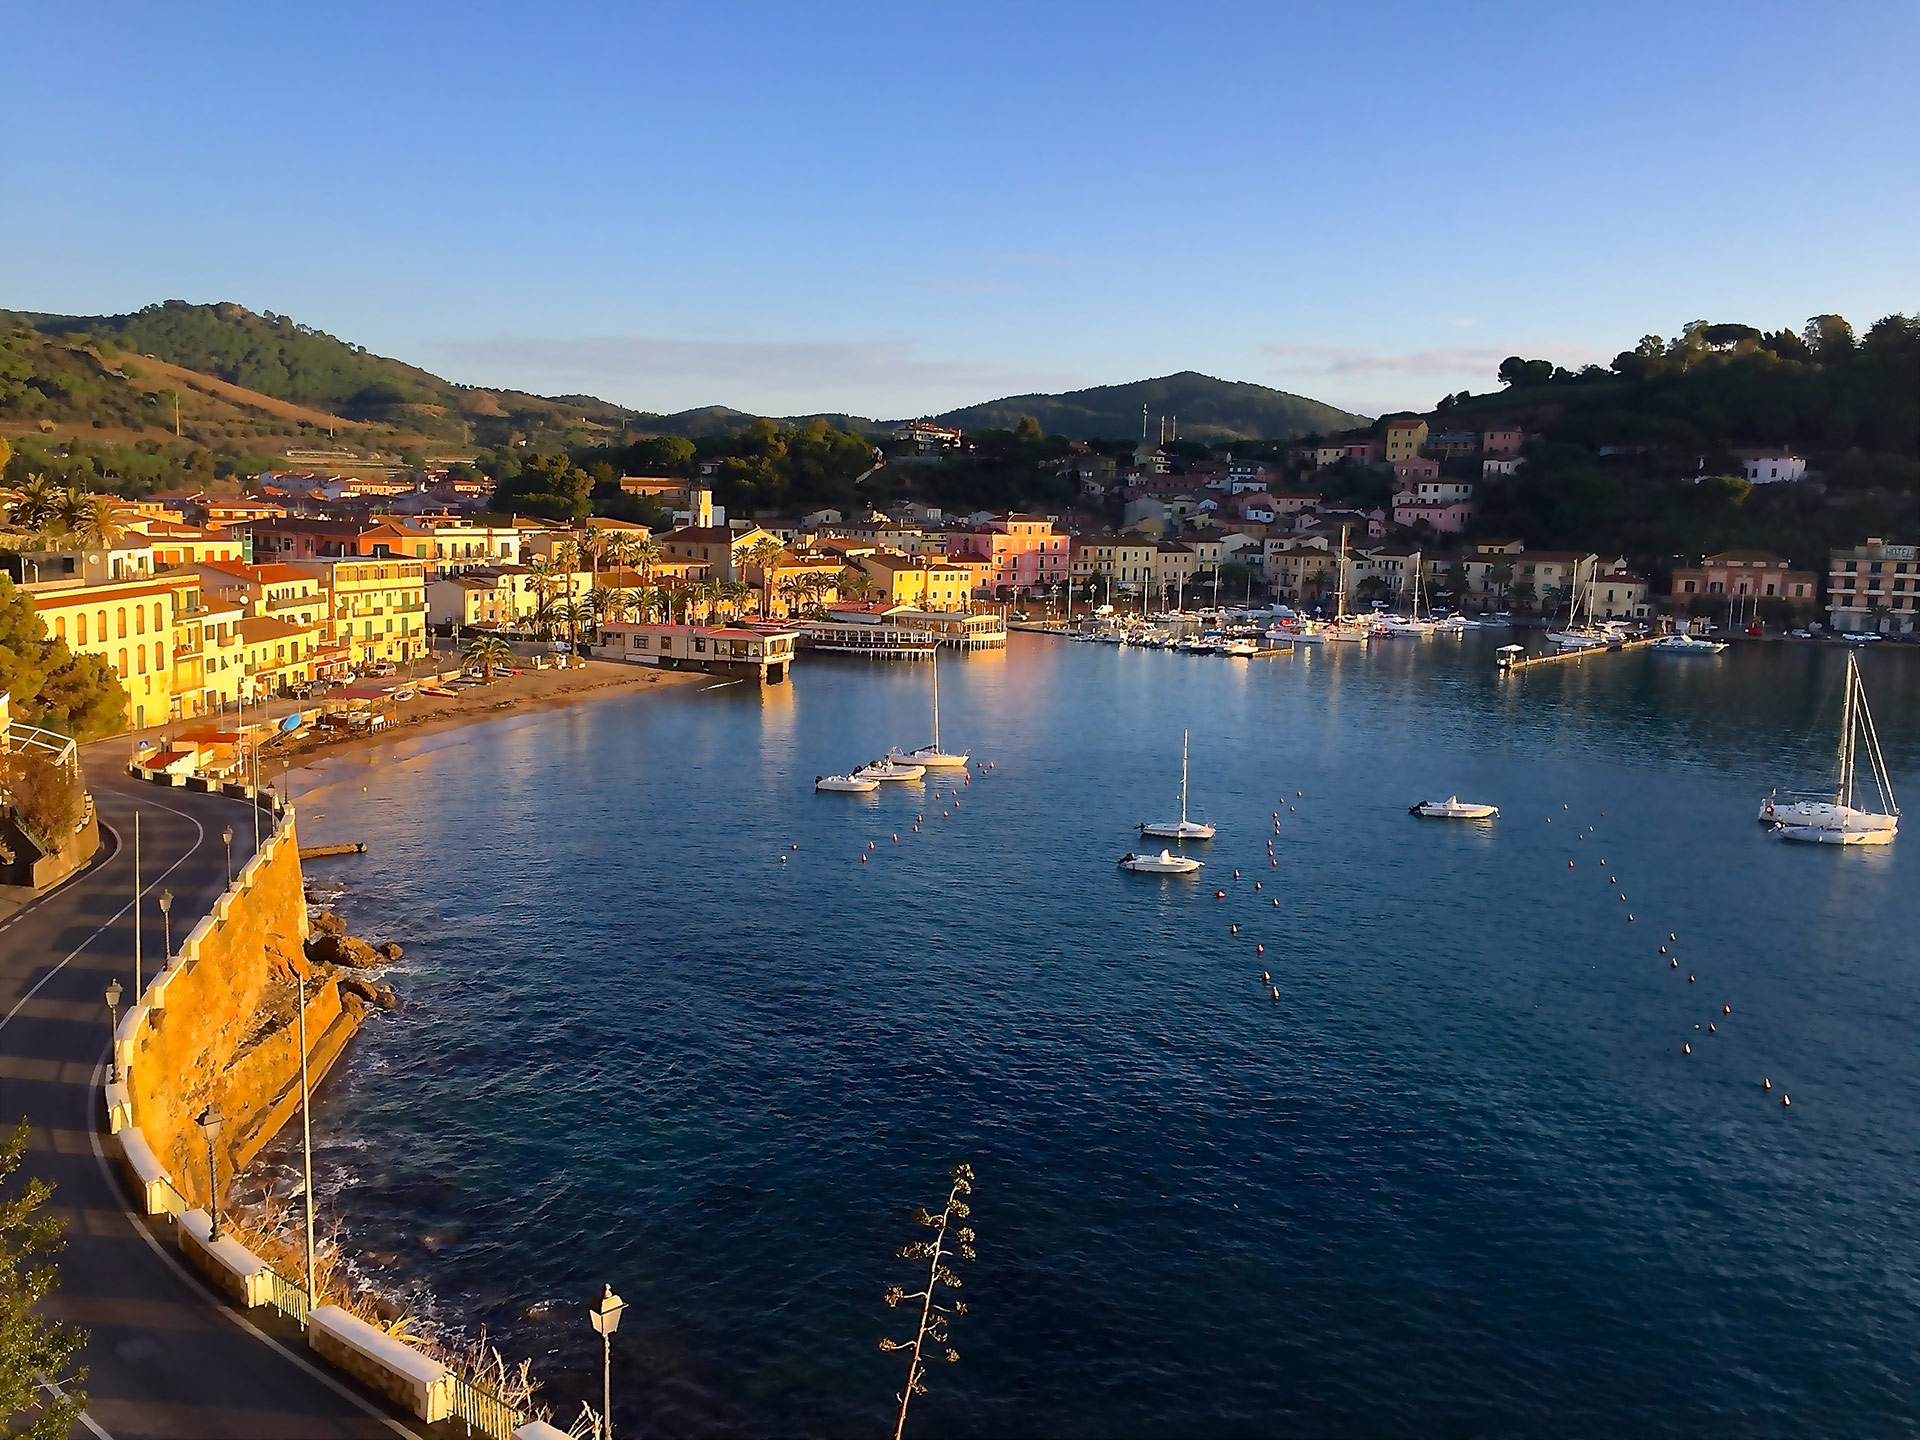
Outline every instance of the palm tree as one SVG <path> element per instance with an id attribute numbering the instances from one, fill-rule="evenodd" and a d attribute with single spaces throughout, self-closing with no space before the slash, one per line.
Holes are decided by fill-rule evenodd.
<path id="1" fill-rule="evenodd" d="M 513 651 L 506 641 L 495 635 L 486 634 L 475 636 L 467 642 L 464 652 L 467 663 L 481 666 L 484 677 L 489 680 L 493 678 L 496 667 L 509 664 L 513 657 Z"/>
<path id="2" fill-rule="evenodd" d="M 125 528 L 111 501 L 105 495 L 84 496 L 85 502 L 70 529 L 81 542 L 92 547 L 111 550 L 125 534 Z"/>
<path id="3" fill-rule="evenodd" d="M 660 556 L 660 547 L 650 534 L 630 541 L 630 562 L 639 565 L 644 580 L 651 580 L 651 569 Z"/>
<path id="4" fill-rule="evenodd" d="M 849 576 L 845 589 L 863 603 L 874 593 L 875 585 L 871 575 L 860 569 L 850 569 Z"/>
<path id="5" fill-rule="evenodd" d="M 43 474 L 34 474 L 29 476 L 17 493 L 17 498 L 9 511 L 9 519 L 14 525 L 27 529 L 40 529 L 57 514 L 61 490 Z"/>
<path id="6" fill-rule="evenodd" d="M 549 596 L 559 578 L 560 572 L 548 557 L 535 557 L 528 567 L 530 574 L 530 580 L 536 595 L 536 617 L 547 610 Z"/>
<path id="7" fill-rule="evenodd" d="M 776 538 L 767 535 L 748 548 L 745 557 L 750 564 L 758 567 L 761 576 L 762 614 L 766 614 L 770 607 L 775 565 L 784 553 L 785 546 Z"/>
<path id="8" fill-rule="evenodd" d="M 611 615 L 616 614 L 619 603 L 616 592 L 607 588 L 595 586 L 585 598 L 585 605 L 592 619 L 592 626 L 596 639 L 599 626 Z"/>
<path id="9" fill-rule="evenodd" d="M 55 503 L 55 517 L 61 529 L 71 534 L 79 532 L 84 525 L 91 509 L 93 497 L 76 487 L 69 486 L 60 493 Z"/>
<path id="10" fill-rule="evenodd" d="M 733 614 L 737 616 L 744 607 L 744 602 L 755 593 L 753 587 L 743 582 L 733 581 L 724 583 L 722 590 Z M 763 601 L 762 615 L 766 614 Z"/>
<path id="11" fill-rule="evenodd" d="M 591 619 L 587 606 L 579 601 L 571 599 L 562 599 L 555 607 L 554 616 L 557 621 L 567 626 L 570 647 L 577 649 L 579 629 L 583 622 Z"/>
<path id="12" fill-rule="evenodd" d="M 807 582 L 811 577 L 798 574 L 791 574 L 782 578 L 778 584 L 785 612 L 790 616 L 799 610 L 802 596 L 807 588 Z"/>

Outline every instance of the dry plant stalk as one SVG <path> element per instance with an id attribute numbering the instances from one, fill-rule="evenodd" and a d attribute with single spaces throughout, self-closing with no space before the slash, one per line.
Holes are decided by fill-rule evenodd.
<path id="1" fill-rule="evenodd" d="M 935 1231 L 934 1240 L 911 1243 L 897 1251 L 899 1258 L 928 1261 L 928 1276 L 924 1290 L 910 1293 L 891 1286 L 882 1298 L 890 1308 L 919 1298 L 922 1303 L 918 1326 L 912 1341 L 898 1341 L 884 1337 L 878 1343 L 882 1351 L 910 1350 L 908 1379 L 902 1393 L 894 1440 L 901 1440 L 911 1397 L 925 1392 L 926 1355 L 929 1344 L 945 1349 L 937 1358 L 953 1364 L 960 1355 L 948 1345 L 948 1318 L 965 1314 L 968 1306 L 959 1300 L 945 1306 L 937 1302 L 941 1286 L 955 1291 L 963 1286 L 960 1277 L 946 1264 L 949 1253 L 967 1261 L 976 1259 L 974 1230 L 963 1224 L 953 1229 L 953 1221 L 964 1221 L 970 1217 L 970 1207 L 961 1197 L 971 1193 L 974 1176 L 970 1166 L 962 1163 L 949 1170 L 952 1185 L 943 1210 L 937 1216 L 921 1208 L 914 1211 L 914 1221 Z"/>

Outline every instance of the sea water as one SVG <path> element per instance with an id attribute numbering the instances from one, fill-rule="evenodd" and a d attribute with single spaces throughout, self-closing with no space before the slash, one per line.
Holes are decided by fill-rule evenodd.
<path id="1" fill-rule="evenodd" d="M 324 863 L 355 933 L 402 942 L 402 1011 L 369 1022 L 316 1105 L 319 1187 L 362 1265 L 533 1362 L 562 1424 L 599 1393 L 599 1347 L 583 1308 L 608 1283 L 629 1303 L 613 1346 L 616 1421 L 624 1434 L 883 1434 L 905 1367 L 876 1343 L 911 1331 L 881 1293 L 914 1283 L 912 1207 L 939 1204 L 950 1165 L 972 1164 L 979 1260 L 959 1266 L 968 1305 L 908 1422 L 913 1435 L 1904 1433 L 1920 1415 L 1920 1052 L 1920 834 L 1877 853 L 1782 844 L 1754 821 L 1763 794 L 1831 774 L 1843 655 L 1822 646 L 1741 647 L 1713 660 L 1616 653 L 1499 678 L 1485 633 L 1241 662 L 1014 636 L 1006 652 L 943 659 L 941 741 L 992 766 L 861 796 L 813 794 L 812 779 L 930 739 L 926 668 L 804 657 L 786 686 L 684 687 L 496 722 L 330 760 L 299 798 L 303 840 L 365 840 L 366 856 Z M 1192 813 L 1220 827 L 1192 881 L 1118 872 L 1140 822 L 1177 813 L 1181 731 L 1191 732 Z M 1920 772 L 1920 656 L 1879 646 L 1861 662 L 1898 789 Z M 1452 795 L 1501 807 L 1485 825 L 1410 818 L 1410 803 Z"/>

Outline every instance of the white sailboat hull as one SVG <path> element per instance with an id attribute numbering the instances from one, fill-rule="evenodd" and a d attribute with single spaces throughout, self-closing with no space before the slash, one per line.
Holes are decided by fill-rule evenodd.
<path id="1" fill-rule="evenodd" d="M 879 788 L 879 781 L 848 776 L 816 776 L 815 792 L 844 793 L 871 793 Z"/>
<path id="2" fill-rule="evenodd" d="M 887 758 L 891 763 L 918 766 L 928 768 L 947 768 L 964 767 L 969 763 L 970 755 L 942 752 L 929 745 L 910 752 L 890 751 Z"/>
<path id="3" fill-rule="evenodd" d="M 1874 846 L 1891 844 L 1897 835 L 1894 827 L 1870 828 L 1803 826 L 1786 825 L 1779 828 L 1780 837 L 1788 841 L 1848 846 Z"/>
<path id="4" fill-rule="evenodd" d="M 1799 801 L 1782 804 L 1770 797 L 1762 802 L 1757 819 L 1762 823 L 1793 827 L 1844 830 L 1884 830 L 1890 833 L 1897 828 L 1898 816 L 1878 814 L 1831 802 Z"/>
<path id="5" fill-rule="evenodd" d="M 1168 822 L 1143 823 L 1139 828 L 1142 835 L 1147 837 L 1183 840 L 1212 840 L 1216 835 L 1216 826 L 1197 822 Z"/>

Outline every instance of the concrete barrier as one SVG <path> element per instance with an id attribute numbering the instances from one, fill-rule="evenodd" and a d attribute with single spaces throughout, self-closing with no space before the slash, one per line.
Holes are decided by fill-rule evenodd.
<path id="1" fill-rule="evenodd" d="M 196 1208 L 185 1211 L 178 1217 L 177 1234 L 180 1247 L 186 1259 L 221 1291 L 248 1309 L 267 1303 L 272 1299 L 272 1284 L 269 1266 L 228 1233 L 216 1241 L 209 1239 L 211 1224 L 208 1212 Z"/>
<path id="2" fill-rule="evenodd" d="M 153 1153 L 141 1131 L 136 1127 L 129 1126 L 118 1131 L 114 1137 L 120 1146 L 122 1160 L 136 1191 L 141 1197 L 145 1213 L 151 1215 L 166 1213 L 170 1210 L 170 1178 Z"/>
<path id="3" fill-rule="evenodd" d="M 561 1430 L 546 1422 L 538 1420 L 534 1420 L 512 1431 L 512 1440 L 571 1440 L 569 1432 Z"/>
<path id="4" fill-rule="evenodd" d="M 115 1135 L 132 1126 L 131 1098 L 126 1086 L 116 1081 L 106 1084 L 103 1088 L 109 1135 Z"/>
<path id="5" fill-rule="evenodd" d="M 148 1007 L 142 1003 L 131 1006 L 121 1019 L 114 1036 L 115 1062 L 120 1073 L 125 1076 L 133 1059 L 139 1033 L 148 1016 Z"/>
<path id="6" fill-rule="evenodd" d="M 319 1307 L 309 1315 L 308 1341 L 311 1347 L 325 1358 L 429 1424 L 450 1417 L 452 1406 L 453 1374 L 445 1366 L 335 1305 Z"/>

